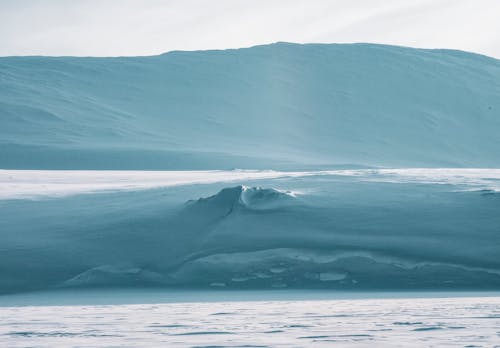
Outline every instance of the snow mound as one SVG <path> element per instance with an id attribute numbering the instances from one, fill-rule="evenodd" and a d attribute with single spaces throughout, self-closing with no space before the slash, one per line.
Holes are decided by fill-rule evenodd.
<path id="1" fill-rule="evenodd" d="M 278 207 L 291 201 L 296 197 L 292 192 L 288 191 L 282 191 L 274 189 L 266 189 L 259 187 L 249 187 L 243 186 L 239 201 L 243 205 L 249 208 L 258 209 L 264 209 Z"/>
<path id="2" fill-rule="evenodd" d="M 362 167 L 498 167 L 499 160 L 500 61 L 483 56 L 448 50 L 429 50 L 370 44 L 300 44 L 279 43 L 236 50 L 186 52 L 175 52 L 149 57 L 84 58 L 66 57 L 0 57 L 0 168 L 19 169 L 216 169 L 229 168 L 264 169 L 331 168 L 336 165 L 352 165 Z"/>
<path id="3" fill-rule="evenodd" d="M 460 185 L 416 182 L 376 182 L 359 180 L 356 176 L 325 175 L 272 179 L 260 183 L 262 187 L 241 185 L 224 188 L 224 183 L 206 185 L 178 186 L 146 191 L 106 193 L 72 196 L 39 201 L 23 200 L 1 200 L 0 225 L 2 240 L 0 256 L 0 293 L 52 288 L 60 286 L 78 287 L 99 286 L 160 286 L 248 288 L 411 289 L 500 289 L 499 234 L 498 236 L 500 195 L 489 191 L 463 191 Z M 298 190 L 303 193 L 298 197 L 282 189 Z M 192 196 L 205 198 L 185 202 Z"/>
<path id="4" fill-rule="evenodd" d="M 230 211 L 237 208 L 245 208 L 259 210 L 278 208 L 289 204 L 295 200 L 295 194 L 289 191 L 283 191 L 271 188 L 253 187 L 249 187 L 242 185 L 223 189 L 215 195 L 205 198 L 201 198 L 195 201 L 188 202 L 188 206 L 198 208 L 204 207 L 211 208 L 215 207 L 226 208 Z"/>

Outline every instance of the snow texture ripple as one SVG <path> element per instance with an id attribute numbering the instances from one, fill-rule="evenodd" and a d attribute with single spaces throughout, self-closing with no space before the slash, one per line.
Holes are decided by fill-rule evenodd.
<path id="1" fill-rule="evenodd" d="M 323 300 L 313 301 L 275 301 L 181 303 L 112 305 L 0 307 L 0 345 L 7 347 L 109 347 L 114 346 L 143 347 L 146 342 L 148 347 L 354 347 L 498 347 L 500 335 L 500 297 L 465 298 L 451 298 L 365 299 Z"/>

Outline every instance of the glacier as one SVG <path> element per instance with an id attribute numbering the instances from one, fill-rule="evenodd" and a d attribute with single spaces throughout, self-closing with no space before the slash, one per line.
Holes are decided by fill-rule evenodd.
<path id="1" fill-rule="evenodd" d="M 278 43 L 236 50 L 177 52 L 148 57 L 0 57 L 0 293 L 79 288 L 272 289 L 376 290 L 500 290 L 500 116 L 500 60 L 461 51 L 420 49 L 370 44 L 305 44 Z"/>

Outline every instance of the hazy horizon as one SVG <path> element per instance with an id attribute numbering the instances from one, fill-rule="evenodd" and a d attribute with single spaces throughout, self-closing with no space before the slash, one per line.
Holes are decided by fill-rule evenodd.
<path id="1" fill-rule="evenodd" d="M 500 25 L 496 15 L 500 10 L 500 3 L 493 0 L 467 1 L 431 0 L 417 0 L 410 3 L 392 0 L 368 0 L 348 1 L 344 0 L 307 2 L 302 0 L 282 1 L 249 1 L 245 0 L 208 2 L 203 0 L 145 1 L 68 1 L 52 0 L 47 1 L 23 0 L 14 2 L 0 1 L 0 56 L 24 56 L 28 55 L 59 56 L 146 56 L 181 50 L 191 51 L 196 50 L 241 48 L 278 42 L 311 43 L 373 43 L 424 48 L 456 49 L 500 58 L 500 46 L 497 41 Z"/>

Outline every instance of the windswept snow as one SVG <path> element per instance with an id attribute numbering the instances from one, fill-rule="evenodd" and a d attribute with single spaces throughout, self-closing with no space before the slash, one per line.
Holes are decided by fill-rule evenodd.
<path id="1" fill-rule="evenodd" d="M 500 191 L 500 169 L 476 168 L 394 168 L 392 169 L 370 169 L 307 171 L 292 171 L 288 172 L 268 170 L 196 171 L 78 171 L 18 170 L 0 170 L 0 200 L 11 199 L 28 199 L 48 197 L 58 197 L 70 195 L 108 191 L 128 191 L 184 185 L 217 183 L 218 182 L 242 182 L 246 180 L 273 179 L 291 177 L 324 176 L 340 176 L 351 177 L 361 181 L 405 183 L 440 184 L 456 185 L 458 190 L 483 190 Z M 255 191 L 249 190 L 245 196 L 255 195 Z M 293 196 L 298 192 L 287 192 Z"/>
<path id="2" fill-rule="evenodd" d="M 238 50 L 175 52 L 149 57 L 92 58 L 58 57 L 0 57 L 0 169 L 23 169 L 196 170 L 237 168 L 290 170 L 320 168 L 332 168 L 336 165 L 366 167 L 500 167 L 498 130 L 500 126 L 500 60 L 453 50 L 429 50 L 370 44 L 337 45 L 277 43 Z"/>
<path id="3" fill-rule="evenodd" d="M 110 286 L 149 286 L 211 288 L 446 289 L 500 289 L 500 136 L 500 60 L 451 50 L 427 50 L 368 44 L 340 45 L 301 45 L 280 43 L 237 50 L 170 53 L 152 57 L 85 58 L 65 57 L 0 57 L 0 252 L 0 293 L 63 287 Z"/>
<path id="4" fill-rule="evenodd" d="M 174 292 L 137 290 L 127 291 L 115 291 L 63 292 L 15 295 L 2 301 L 9 307 L 1 307 L 0 345 L 6 347 L 31 347 L 50 348 L 62 346 L 106 347 L 125 346 L 132 348 L 148 346 L 157 347 L 277 347 L 316 347 L 320 348 L 341 347 L 351 348 L 370 347 L 498 347 L 500 299 L 498 293 L 476 293 L 474 298 L 465 294 L 443 292 L 427 294 L 403 293 L 385 293 L 293 292 L 281 291 L 272 293 L 255 291 Z M 71 306 L 60 306 L 64 302 L 75 303 Z M 325 275 L 326 279 L 341 277 L 334 275 Z M 21 306 L 9 305 L 9 301 Z"/>
<path id="5" fill-rule="evenodd" d="M 81 173 L 79 179 L 89 180 L 94 191 L 97 178 L 106 184 L 126 180 L 118 189 L 98 194 L 68 195 L 47 199 L 5 199 L 0 201 L 0 229 L 2 236 L 0 259 L 0 293 L 60 287 L 119 286 L 152 286 L 201 288 L 224 287 L 228 289 L 277 288 L 388 289 L 500 289 L 499 235 L 500 217 L 499 213 L 500 193 L 486 188 L 498 181 L 498 171 L 482 170 L 438 170 L 433 178 L 428 170 L 380 170 L 278 173 L 242 172 L 189 172 L 181 182 L 182 173 L 126 173 Z M 142 175 L 160 186 L 146 190 L 129 188 Z M 67 180 L 62 171 L 58 180 Z"/>
<path id="6" fill-rule="evenodd" d="M 136 190 L 183 185 L 203 184 L 249 180 L 311 175 L 307 172 L 286 172 L 272 171 L 244 170 L 222 171 L 218 170 L 210 171 L 57 171 L 35 170 L 0 170 L 0 199 L 32 198 L 41 197 L 57 197 L 85 193 L 92 193 L 104 191 Z"/>

